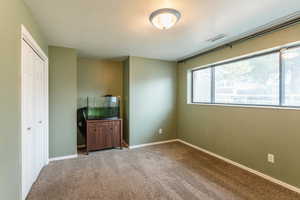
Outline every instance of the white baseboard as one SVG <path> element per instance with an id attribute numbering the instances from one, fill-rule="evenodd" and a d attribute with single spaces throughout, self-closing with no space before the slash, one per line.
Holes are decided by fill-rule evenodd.
<path id="1" fill-rule="evenodd" d="M 55 161 L 69 159 L 76 158 L 79 156 L 76 154 L 72 155 L 71 155 L 59 157 L 50 158 L 49 161 L 50 162 Z"/>
<path id="2" fill-rule="evenodd" d="M 226 158 L 216 154 L 204 149 L 189 143 L 180 139 L 176 140 L 191 147 L 201 151 L 219 159 L 220 159 L 228 163 L 238 167 L 256 175 L 257 175 L 267 180 L 277 184 L 288 189 L 298 193 L 300 193 L 300 188 L 297 187 L 284 182 L 270 176 L 250 168 L 238 163 Z"/>
<path id="3" fill-rule="evenodd" d="M 129 149 L 133 149 L 138 148 L 149 146 L 161 144 L 167 143 L 174 142 L 178 141 L 178 139 L 171 139 L 173 140 L 168 140 L 156 142 L 143 144 L 137 145 L 129 146 Z"/>

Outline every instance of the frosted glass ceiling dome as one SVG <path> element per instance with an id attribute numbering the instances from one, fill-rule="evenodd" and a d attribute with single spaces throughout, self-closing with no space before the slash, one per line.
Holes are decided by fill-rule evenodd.
<path id="1" fill-rule="evenodd" d="M 181 15 L 177 10 L 169 8 L 162 8 L 164 9 L 160 9 L 153 12 L 152 13 L 149 18 L 150 22 L 156 27 L 163 30 L 168 29 L 175 25 L 179 20 L 181 16 Z"/>

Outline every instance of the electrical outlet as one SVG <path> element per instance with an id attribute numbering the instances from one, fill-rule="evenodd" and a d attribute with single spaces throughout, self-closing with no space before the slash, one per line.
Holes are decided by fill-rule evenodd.
<path id="1" fill-rule="evenodd" d="M 275 158 L 273 154 L 268 154 L 267 159 L 268 162 L 273 163 L 275 162 Z"/>
<path id="2" fill-rule="evenodd" d="M 159 134 L 163 134 L 163 129 L 160 128 L 158 132 Z"/>

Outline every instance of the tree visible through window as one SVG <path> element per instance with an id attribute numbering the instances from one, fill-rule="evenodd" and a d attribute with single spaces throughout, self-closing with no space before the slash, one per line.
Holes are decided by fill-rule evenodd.
<path id="1" fill-rule="evenodd" d="M 278 104 L 279 100 L 279 54 L 277 53 L 267 55 L 244 60 L 223 65 L 215 67 L 215 102 L 218 103 L 251 104 L 272 105 Z"/>
<path id="2" fill-rule="evenodd" d="M 206 103 L 229 104 L 252 105 L 288 106 L 300 106 L 300 47 L 291 47 L 291 48 L 271 53 L 256 56 L 216 65 L 213 65 L 207 68 L 194 70 L 192 72 L 193 85 L 192 96 L 192 103 Z"/>
<path id="3" fill-rule="evenodd" d="M 285 89 L 284 92 L 285 94 L 284 105 L 291 106 L 300 106 L 300 48 L 295 48 L 293 49 L 287 50 L 283 53 L 282 57 L 284 70 Z"/>
<path id="4" fill-rule="evenodd" d="M 193 100 L 196 102 L 208 103 L 211 102 L 211 68 L 205 68 L 207 69 L 198 70 L 193 73 L 193 86 L 194 84 L 193 91 Z"/>

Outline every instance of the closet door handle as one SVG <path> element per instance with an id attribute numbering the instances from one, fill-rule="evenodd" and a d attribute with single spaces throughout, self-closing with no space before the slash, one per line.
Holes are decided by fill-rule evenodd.
<path id="1" fill-rule="evenodd" d="M 37 122 L 40 124 L 42 124 L 42 121 Z"/>
<path id="2" fill-rule="evenodd" d="M 33 128 L 30 127 L 28 127 L 27 130 L 29 131 Z"/>

